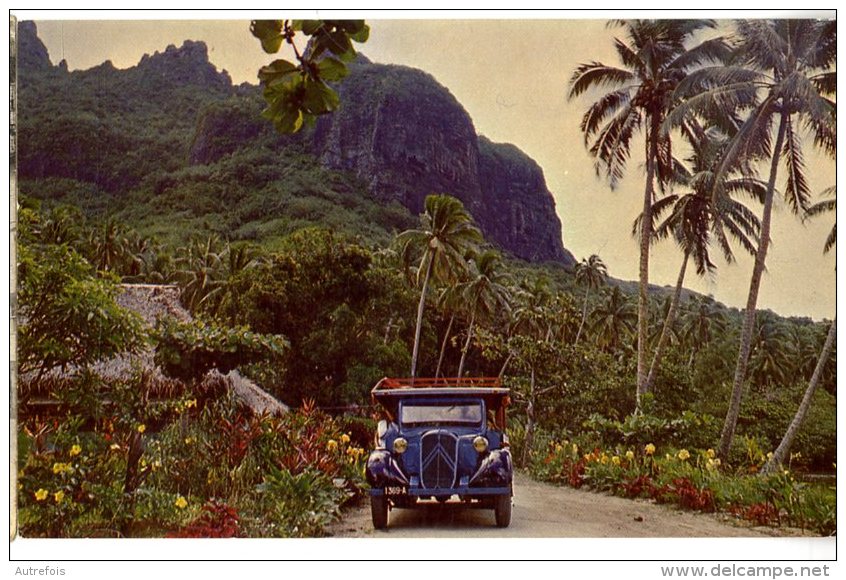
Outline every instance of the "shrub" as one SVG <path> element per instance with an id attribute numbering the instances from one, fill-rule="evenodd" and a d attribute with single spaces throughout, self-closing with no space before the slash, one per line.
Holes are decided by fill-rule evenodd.
<path id="1" fill-rule="evenodd" d="M 212 498 L 202 506 L 200 515 L 188 524 L 167 535 L 167 537 L 178 538 L 229 538 L 241 536 L 240 520 L 236 509 L 219 500 Z"/>
<path id="2" fill-rule="evenodd" d="M 261 536 L 280 537 L 312 537 L 321 535 L 325 526 L 340 515 L 339 507 L 349 495 L 342 485 L 337 485 L 324 473 L 310 467 L 297 473 L 282 469 L 271 468 L 258 488 L 258 510 L 253 513 L 254 531 L 259 531 Z"/>
<path id="3" fill-rule="evenodd" d="M 257 334 L 242 326 L 229 328 L 197 320 L 189 322 L 181 322 L 170 317 L 158 320 L 154 334 L 156 345 L 155 360 L 169 376 L 187 381 L 197 380 L 213 367 L 224 373 L 237 367 L 261 360 L 268 361 L 279 360 L 289 343 L 281 336 Z"/>
<path id="4" fill-rule="evenodd" d="M 733 473 L 721 471 L 723 466 L 712 449 L 664 448 L 660 454 L 652 443 L 641 446 L 616 445 L 610 446 L 581 447 L 577 441 L 591 441 L 583 434 L 570 440 L 552 438 L 547 435 L 543 452 L 535 454 L 530 469 L 532 475 L 540 479 L 577 488 L 584 486 L 632 498 L 641 497 L 675 505 L 680 508 L 707 512 L 719 510 L 728 512 L 759 525 L 788 525 L 809 528 L 818 533 L 829 534 L 836 530 L 834 489 L 823 486 L 812 486 L 798 481 L 788 469 L 768 476 L 755 475 L 766 458 L 752 437 L 746 440 L 746 461 Z"/>

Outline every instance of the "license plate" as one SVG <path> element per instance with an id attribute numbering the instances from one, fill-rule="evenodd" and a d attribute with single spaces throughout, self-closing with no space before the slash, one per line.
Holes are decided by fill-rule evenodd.
<path id="1" fill-rule="evenodd" d="M 385 488 L 385 493 L 388 495 L 400 495 L 404 493 L 404 488 L 396 486 L 389 486 Z"/>

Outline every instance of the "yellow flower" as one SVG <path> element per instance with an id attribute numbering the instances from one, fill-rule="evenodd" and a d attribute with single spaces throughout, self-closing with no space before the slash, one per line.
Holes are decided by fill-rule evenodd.
<path id="1" fill-rule="evenodd" d="M 138 433 L 143 433 L 146 431 L 146 427 L 144 423 L 138 425 L 136 430 L 137 430 Z"/>
<path id="2" fill-rule="evenodd" d="M 331 452 L 336 451 L 338 448 L 338 444 L 335 440 L 331 439 L 327 442 L 327 450 Z"/>
<path id="3" fill-rule="evenodd" d="M 625 456 L 628 460 L 632 460 L 634 457 L 634 453 L 632 450 L 628 450 L 625 455 Z"/>
<path id="4" fill-rule="evenodd" d="M 115 451 L 119 451 L 121 450 L 121 446 L 119 444 L 115 443 L 111 445 L 110 445 L 109 449 Z"/>
<path id="5" fill-rule="evenodd" d="M 182 496 L 179 496 L 176 500 L 174 505 L 179 509 L 184 509 L 188 504 L 187 500 Z"/>
<path id="6" fill-rule="evenodd" d="M 709 448 L 706 452 L 706 456 L 710 459 L 714 459 L 716 455 L 716 454 L 714 450 Z"/>
<path id="7" fill-rule="evenodd" d="M 649 455 L 653 455 L 656 449 L 655 445 L 651 443 L 650 443 L 646 445 L 644 449 L 646 454 Z"/>
<path id="8" fill-rule="evenodd" d="M 614 465 L 620 465 L 621 463 L 621 458 L 618 456 L 616 455 L 612 457 L 611 460 Z"/>
<path id="9" fill-rule="evenodd" d="M 771 460 L 773 456 L 773 452 L 768 452 L 766 455 L 767 459 L 770 460 Z"/>
<path id="10" fill-rule="evenodd" d="M 63 463 L 54 463 L 52 470 L 54 474 L 66 473 L 72 470 L 71 464 Z"/>
<path id="11" fill-rule="evenodd" d="M 195 438 L 193 437 L 188 437 L 184 439 L 184 443 L 187 445 L 190 445 L 195 442 Z"/>
<path id="12" fill-rule="evenodd" d="M 48 495 L 48 491 L 42 488 L 40 488 L 35 492 L 34 496 L 37 501 L 42 501 L 46 499 Z"/>
<path id="13" fill-rule="evenodd" d="M 604 452 L 600 458 L 600 463 L 604 465 L 605 464 L 608 462 L 608 457 Z"/>
<path id="14" fill-rule="evenodd" d="M 346 444 L 350 442 L 350 437 L 346 434 L 342 434 L 340 438 L 340 440 L 342 444 Z"/>
<path id="15" fill-rule="evenodd" d="M 188 408 L 196 407 L 197 403 L 197 399 L 190 399 L 192 400 L 187 400 L 184 404 L 185 409 L 190 409 Z"/>
<path id="16" fill-rule="evenodd" d="M 76 445 L 73 445 L 69 453 L 70 456 L 73 457 L 80 454 L 81 452 L 81 448 L 79 445 L 75 444 Z"/>
<path id="17" fill-rule="evenodd" d="M 585 454 L 583 457 L 586 462 L 590 462 L 592 459 L 592 454 Z"/>
<path id="18" fill-rule="evenodd" d="M 682 449 L 682 450 L 678 452 L 678 458 L 683 461 L 688 459 L 690 457 L 690 453 L 685 449 Z"/>
<path id="19" fill-rule="evenodd" d="M 572 449 L 574 454 L 578 453 L 578 451 L 579 449 L 577 444 L 575 443 L 572 444 Z"/>
<path id="20" fill-rule="evenodd" d="M 560 444 L 556 444 L 554 450 L 556 453 L 560 453 L 563 449 L 563 448 Z"/>
<path id="21" fill-rule="evenodd" d="M 54 499 L 56 503 L 61 503 L 63 500 L 65 495 L 63 491 L 62 492 L 61 490 L 54 493 Z"/>

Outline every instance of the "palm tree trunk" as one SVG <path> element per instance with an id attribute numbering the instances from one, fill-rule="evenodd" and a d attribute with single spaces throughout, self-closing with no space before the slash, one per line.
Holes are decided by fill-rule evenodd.
<path id="1" fill-rule="evenodd" d="M 527 409 L 527 416 L 526 431 L 523 450 L 521 456 L 520 466 L 525 468 L 528 463 L 533 442 L 535 426 L 535 416 L 534 412 L 535 394 L 535 374 L 534 365 L 532 365 L 531 370 L 530 388 Z"/>
<path id="2" fill-rule="evenodd" d="M 652 388 L 658 368 L 660 364 L 664 349 L 667 343 L 673 323 L 674 325 L 677 308 L 679 302 L 689 258 L 689 252 L 685 252 L 683 261 L 680 270 L 676 286 L 659 340 L 655 351 L 646 382 L 645 388 L 645 392 L 650 392 Z"/>
<path id="3" fill-rule="evenodd" d="M 431 276 L 436 255 L 433 252 L 430 256 L 421 292 L 420 300 L 418 305 L 416 326 L 411 365 L 411 379 L 416 377 L 420 338 L 421 336 L 424 309 L 428 284 Z"/>
<path id="4" fill-rule="evenodd" d="M 497 376 L 501 379 L 504 375 L 506 369 L 513 357 L 513 351 L 509 351 L 507 356 Z"/>
<path id="5" fill-rule="evenodd" d="M 836 334 L 836 317 L 832 322 L 824 345 L 811 379 L 798 409 L 781 442 L 773 454 L 772 458 L 767 463 L 762 470 L 761 474 L 768 474 L 778 469 L 783 463 L 789 452 L 796 434 L 801 426 L 810 407 L 813 396 L 819 384 L 822 373 L 832 350 Z"/>
<path id="6" fill-rule="evenodd" d="M 440 376 L 440 372 L 445 352 L 446 345 L 449 338 L 454 321 L 456 315 L 452 314 L 449 321 L 442 343 L 440 350 L 439 357 L 435 374 L 436 378 Z"/>
<path id="7" fill-rule="evenodd" d="M 388 322 L 387 322 L 384 335 L 383 342 L 384 345 L 387 345 L 388 340 L 394 317 L 395 316 L 391 315 Z"/>
<path id="8" fill-rule="evenodd" d="M 582 316 L 579 328 L 578 327 L 577 335 L 574 341 L 574 346 L 578 343 L 586 320 L 589 294 L 590 288 L 590 284 L 586 289 L 583 308 Z"/>
<path id="9" fill-rule="evenodd" d="M 764 269 L 769 242 L 773 199 L 781 151 L 784 141 L 788 118 L 787 113 L 782 113 L 776 142 L 774 146 L 770 174 L 766 190 L 761 225 L 759 247 L 756 254 L 742 329 L 738 358 L 735 373 L 731 398 L 717 451 L 719 457 L 724 459 L 728 456 L 733 439 L 741 402 L 755 324 L 757 298 Z"/>
<path id="10" fill-rule="evenodd" d="M 651 240 L 652 208 L 654 193 L 655 163 L 656 163 L 660 120 L 657 115 L 651 114 L 650 119 L 650 128 L 648 136 L 647 175 L 643 206 L 640 239 L 638 318 L 636 401 L 636 411 L 640 411 L 642 395 L 646 393 L 646 356 L 648 325 L 648 294 L 649 272 L 649 252 Z"/>
<path id="11" fill-rule="evenodd" d="M 474 328 L 475 318 L 475 312 L 471 316 L 470 324 L 468 328 L 467 337 L 463 348 L 457 375 L 459 378 L 462 377 L 463 372 L 467 353 L 470 347 L 470 345 Z"/>

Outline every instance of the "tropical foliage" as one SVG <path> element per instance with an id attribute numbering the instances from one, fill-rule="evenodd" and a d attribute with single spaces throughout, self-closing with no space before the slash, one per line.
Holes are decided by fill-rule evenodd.
<path id="1" fill-rule="evenodd" d="M 353 60 L 356 54 L 351 41 L 364 42 L 369 38 L 369 27 L 361 20 L 258 20 L 251 23 L 251 32 L 261 43 L 263 50 L 268 54 L 278 53 L 284 42 L 291 47 L 298 62 L 295 64 L 283 59 L 277 59 L 260 69 L 259 78 L 264 84 L 264 96 L 269 105 L 262 115 L 272 121 L 277 130 L 284 133 L 295 133 L 305 125 L 313 124 L 318 115 L 329 113 L 337 108 L 340 103 L 338 93 L 328 85 L 326 81 L 339 81 L 347 75 L 347 69 L 344 63 Z M 294 40 L 298 32 L 310 37 L 308 48 L 301 52 Z"/>

